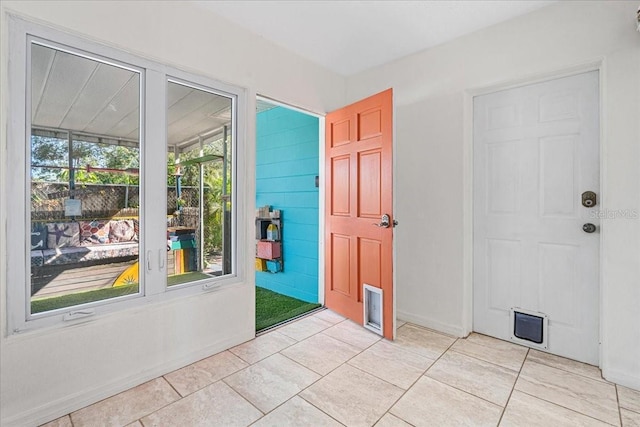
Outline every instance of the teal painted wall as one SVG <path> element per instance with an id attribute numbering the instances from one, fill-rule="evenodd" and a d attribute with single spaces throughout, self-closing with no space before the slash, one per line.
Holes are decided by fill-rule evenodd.
<path id="1" fill-rule="evenodd" d="M 319 173 L 319 122 L 318 118 L 280 107 L 257 113 L 256 135 L 256 207 L 271 205 L 273 209 L 281 209 L 283 218 L 282 243 L 284 263 L 284 271 L 279 273 L 256 272 L 256 285 L 309 302 L 318 302 L 318 226 L 319 192 L 315 184 L 315 178 Z"/>

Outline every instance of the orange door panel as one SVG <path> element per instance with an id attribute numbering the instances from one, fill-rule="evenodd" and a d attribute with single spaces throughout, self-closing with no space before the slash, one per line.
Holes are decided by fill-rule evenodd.
<path id="1" fill-rule="evenodd" d="M 384 337 L 393 340 L 393 272 L 392 257 L 393 227 L 377 227 L 383 215 L 388 214 L 393 222 L 392 201 L 392 89 L 383 92 L 328 114 L 326 118 L 326 169 L 325 280 L 325 306 L 360 324 L 363 324 L 363 283 L 383 289 Z"/>

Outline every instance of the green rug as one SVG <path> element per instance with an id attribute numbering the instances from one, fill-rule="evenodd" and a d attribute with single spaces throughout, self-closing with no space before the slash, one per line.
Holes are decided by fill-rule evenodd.
<path id="1" fill-rule="evenodd" d="M 260 331 L 267 328 L 317 308 L 320 307 L 320 304 L 309 303 L 295 298 L 290 297 L 256 286 L 256 331 Z"/>

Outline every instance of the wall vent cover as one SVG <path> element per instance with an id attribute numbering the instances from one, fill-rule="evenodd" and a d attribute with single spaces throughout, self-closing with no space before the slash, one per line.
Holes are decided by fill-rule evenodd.
<path id="1" fill-rule="evenodd" d="M 363 326 L 368 329 L 380 335 L 383 335 L 383 308 L 382 304 L 383 300 L 383 293 L 382 289 L 367 284 L 363 284 L 363 291 L 364 299 L 363 303 L 364 311 L 364 315 Z"/>
<path id="2" fill-rule="evenodd" d="M 526 346 L 548 350 L 548 316 L 543 313 L 523 309 L 515 307 L 510 309 L 510 320 L 511 340 Z"/>

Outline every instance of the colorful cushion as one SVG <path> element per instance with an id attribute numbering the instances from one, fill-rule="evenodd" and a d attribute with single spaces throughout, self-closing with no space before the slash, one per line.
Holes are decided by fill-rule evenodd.
<path id="1" fill-rule="evenodd" d="M 75 246 L 79 246 L 80 241 L 79 236 L 79 227 L 78 223 L 73 222 L 69 223 L 47 223 L 47 247 L 50 249 L 55 249 L 63 247 Z"/>
<path id="2" fill-rule="evenodd" d="M 135 234 L 134 239 L 135 241 L 139 241 L 139 234 L 140 236 L 139 229 L 139 220 L 137 219 L 133 219 L 134 231 Z"/>
<path id="3" fill-rule="evenodd" d="M 113 243 L 126 242 L 133 241 L 135 237 L 135 232 L 134 227 L 133 220 L 111 220 L 110 223 L 109 240 Z"/>
<path id="4" fill-rule="evenodd" d="M 110 225 L 108 221 L 93 220 L 95 221 L 79 221 L 80 232 L 81 234 L 80 240 L 82 245 L 101 244 L 105 244 L 110 242 L 109 236 L 110 232 Z"/>
<path id="5" fill-rule="evenodd" d="M 41 250 L 47 248 L 47 229 L 45 225 L 41 224 L 33 224 L 31 232 L 31 250 Z"/>

